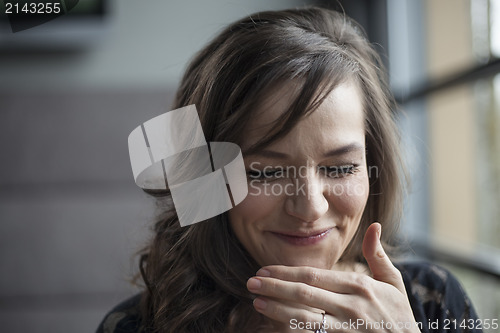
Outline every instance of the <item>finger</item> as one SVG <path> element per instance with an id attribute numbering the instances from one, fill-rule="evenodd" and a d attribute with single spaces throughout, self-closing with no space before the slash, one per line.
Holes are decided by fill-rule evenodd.
<path id="1" fill-rule="evenodd" d="M 337 293 L 348 294 L 356 293 L 358 290 L 359 283 L 357 283 L 359 273 L 326 270 L 312 267 L 305 267 L 273 265 L 274 266 L 266 266 L 260 269 L 256 274 L 258 276 L 267 277 L 271 277 L 282 280 L 293 282 L 299 282 Z"/>
<path id="2" fill-rule="evenodd" d="M 339 307 L 339 304 L 347 304 L 350 300 L 346 299 L 347 295 L 329 292 L 329 291 L 302 283 L 293 282 L 281 280 L 269 277 L 252 277 L 247 282 L 247 287 L 249 291 L 255 294 L 306 305 L 318 309 L 334 309 Z"/>
<path id="3" fill-rule="evenodd" d="M 313 311 L 299 307 L 292 303 L 287 303 L 272 299 L 261 297 L 259 297 L 254 300 L 253 305 L 255 310 L 269 318 L 284 324 L 288 328 L 293 330 L 300 329 L 305 329 L 313 331 L 322 328 L 323 315 L 322 313 Z M 333 327 L 329 323 L 333 321 L 333 317 L 329 315 L 325 316 L 326 323 L 325 327 Z"/>
<path id="4" fill-rule="evenodd" d="M 372 223 L 368 228 L 365 234 L 362 248 L 364 256 L 375 279 L 392 285 L 406 295 L 406 292 L 400 271 L 393 265 L 390 259 L 385 252 L 380 241 L 381 229 L 381 225 L 378 223 Z"/>

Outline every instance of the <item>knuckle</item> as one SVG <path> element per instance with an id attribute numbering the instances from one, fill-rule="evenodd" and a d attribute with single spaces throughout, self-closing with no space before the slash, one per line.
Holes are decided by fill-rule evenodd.
<path id="1" fill-rule="evenodd" d="M 398 280 L 403 281 L 403 277 L 401 272 L 397 269 L 395 269 L 394 272 L 394 276 L 396 280 Z"/>
<path id="2" fill-rule="evenodd" d="M 272 314 L 274 318 L 276 318 L 280 316 L 282 312 L 282 308 L 280 304 L 275 302 L 269 302 L 268 305 L 269 308 L 270 306 L 270 311 Z"/>
<path id="3" fill-rule="evenodd" d="M 368 296 L 372 294 L 373 287 L 371 278 L 365 275 L 360 275 L 355 278 L 355 284 L 357 291 L 363 295 Z"/>
<path id="4" fill-rule="evenodd" d="M 274 294 L 277 290 L 279 286 L 278 285 L 277 281 L 273 279 L 269 279 L 266 284 L 267 286 L 267 290 L 272 293 Z"/>
<path id="5" fill-rule="evenodd" d="M 296 295 L 298 299 L 299 300 L 305 302 L 309 301 L 310 300 L 314 297 L 314 293 L 312 289 L 308 286 L 304 284 L 300 284 L 297 288 L 296 291 Z"/>
<path id="6" fill-rule="evenodd" d="M 395 283 L 404 281 L 403 280 L 402 275 L 400 271 L 396 269 L 394 269 L 387 273 L 387 279 L 392 282 Z"/>
<path id="7" fill-rule="evenodd" d="M 273 265 L 269 266 L 266 266 L 266 269 L 271 272 L 272 276 L 279 277 L 286 275 L 286 270 L 284 266 L 280 265 Z"/>
<path id="8" fill-rule="evenodd" d="M 309 284 L 314 285 L 321 281 L 321 277 L 319 271 L 315 269 L 309 269 L 306 274 L 306 282 Z"/>

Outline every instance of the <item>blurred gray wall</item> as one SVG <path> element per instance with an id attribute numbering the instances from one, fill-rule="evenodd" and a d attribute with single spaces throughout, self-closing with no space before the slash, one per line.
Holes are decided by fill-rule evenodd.
<path id="1" fill-rule="evenodd" d="M 11 50 L 0 47 L 0 281 L 0 327 L 3 332 L 93 332 L 108 309 L 138 290 L 128 282 L 138 266 L 134 253 L 144 244 L 154 217 L 154 204 L 133 182 L 128 156 L 127 137 L 131 130 L 145 121 L 168 110 L 177 84 L 186 63 L 213 35 L 231 21 L 256 11 L 305 5 L 305 1 L 201 1 L 121 0 L 111 2 L 109 19 L 99 28 L 96 40 L 77 50 L 53 49 Z"/>

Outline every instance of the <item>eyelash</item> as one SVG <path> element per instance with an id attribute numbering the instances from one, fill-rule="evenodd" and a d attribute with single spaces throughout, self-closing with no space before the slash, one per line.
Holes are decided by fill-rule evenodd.
<path id="1" fill-rule="evenodd" d="M 342 178 L 348 176 L 346 175 L 351 175 L 359 171 L 359 165 L 353 164 L 351 165 L 334 166 L 326 167 L 319 167 L 320 170 L 324 170 L 325 173 L 328 177 L 333 178 Z"/>
<path id="2" fill-rule="evenodd" d="M 359 165 L 353 164 L 352 165 L 332 166 L 327 167 L 323 166 L 318 167 L 319 172 L 323 172 L 327 177 L 332 178 L 343 178 L 347 176 L 351 175 L 359 171 Z M 273 181 L 284 178 L 286 173 L 284 169 L 274 169 L 270 170 L 263 171 L 257 170 L 251 170 L 247 172 L 248 177 L 252 180 L 267 181 Z"/>
<path id="3" fill-rule="evenodd" d="M 276 180 L 282 178 L 284 174 L 284 170 L 282 169 L 273 169 L 271 170 L 264 171 L 256 170 L 251 170 L 247 172 L 248 177 L 253 180 L 269 181 Z"/>

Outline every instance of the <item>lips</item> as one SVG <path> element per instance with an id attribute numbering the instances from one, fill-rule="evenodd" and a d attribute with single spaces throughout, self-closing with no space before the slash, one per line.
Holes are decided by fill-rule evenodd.
<path id="1" fill-rule="evenodd" d="M 299 246 L 303 246 L 312 245 L 316 244 L 326 238 L 330 232 L 334 228 L 323 229 L 323 230 L 307 232 L 270 232 L 275 236 L 281 240 L 289 244 Z"/>

